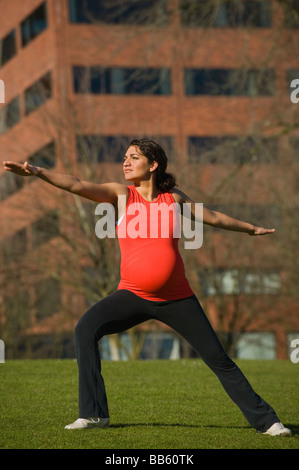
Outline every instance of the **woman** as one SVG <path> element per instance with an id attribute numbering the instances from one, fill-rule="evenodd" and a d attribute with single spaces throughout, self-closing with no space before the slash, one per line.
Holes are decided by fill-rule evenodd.
<path id="1" fill-rule="evenodd" d="M 100 203 L 111 203 L 118 212 L 117 231 L 128 235 L 119 237 L 121 253 L 121 280 L 116 291 L 90 308 L 79 321 L 75 329 L 77 358 L 79 370 L 79 418 L 65 429 L 78 429 L 109 426 L 109 414 L 104 382 L 101 373 L 101 363 L 97 343 L 104 335 L 118 333 L 150 319 L 156 319 L 170 326 L 189 342 L 198 354 L 217 376 L 231 399 L 237 404 L 247 420 L 257 431 L 272 435 L 291 435 L 291 431 L 281 424 L 275 412 L 252 388 L 238 367 L 226 354 L 191 288 L 185 276 L 183 261 L 178 250 L 178 238 L 169 233 L 167 238 L 163 237 L 160 231 L 154 238 L 150 236 L 150 207 L 161 204 L 170 208 L 175 203 L 181 206 L 186 203 L 191 204 L 192 217 L 195 217 L 195 203 L 186 195 L 176 188 L 175 177 L 166 172 L 167 158 L 162 148 L 156 143 L 148 139 L 132 140 L 124 157 L 123 170 L 125 180 L 134 184 L 129 185 L 116 183 L 97 184 L 84 181 L 70 175 L 63 175 L 25 163 L 4 162 L 4 168 L 22 176 L 35 176 L 59 188 Z M 267 229 L 234 219 L 222 213 L 203 208 L 203 223 L 228 230 L 243 232 L 253 236 L 271 234 L 275 229 Z M 130 235 L 128 229 L 136 214 L 131 207 L 138 208 L 139 212 L 146 208 L 146 234 L 142 236 Z M 175 221 L 171 215 L 168 222 L 172 228 Z M 119 203 L 120 199 L 124 201 L 123 207 Z"/>

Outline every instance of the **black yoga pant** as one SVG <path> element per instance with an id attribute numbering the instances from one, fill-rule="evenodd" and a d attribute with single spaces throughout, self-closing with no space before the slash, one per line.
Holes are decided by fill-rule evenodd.
<path id="1" fill-rule="evenodd" d="M 101 372 L 101 362 L 98 346 L 98 342 L 104 335 L 118 333 L 150 319 L 156 319 L 168 325 L 188 341 L 197 353 L 216 375 L 229 396 L 238 406 L 250 425 L 260 431 L 265 431 L 273 424 L 280 421 L 274 411 L 261 397 L 257 395 L 243 374 L 237 366 L 226 354 L 195 295 L 185 299 L 159 302 L 145 300 L 126 290 L 118 290 L 113 293 L 90 308 L 79 321 L 75 329 L 76 337 L 76 351 L 79 370 L 79 417 L 97 417 L 108 418 L 109 414 L 104 382 Z"/>

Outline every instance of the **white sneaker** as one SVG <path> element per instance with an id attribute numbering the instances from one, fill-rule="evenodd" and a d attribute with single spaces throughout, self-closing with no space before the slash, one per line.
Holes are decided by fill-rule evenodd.
<path id="1" fill-rule="evenodd" d="M 267 434 L 273 436 L 291 436 L 292 434 L 291 430 L 287 428 L 284 427 L 282 423 L 278 422 L 276 423 L 275 423 L 265 432 L 262 434 Z"/>
<path id="2" fill-rule="evenodd" d="M 95 428 L 99 428 L 108 427 L 110 423 L 108 418 L 79 418 L 74 422 L 66 426 L 65 425 L 65 429 L 80 429 Z"/>

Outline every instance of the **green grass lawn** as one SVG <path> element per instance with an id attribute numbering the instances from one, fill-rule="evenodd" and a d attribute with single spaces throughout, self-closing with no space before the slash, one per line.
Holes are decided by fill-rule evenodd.
<path id="1" fill-rule="evenodd" d="M 198 359 L 173 361 L 160 360 L 154 361 L 102 362 L 110 410 L 111 426 L 105 429 L 71 431 L 63 429 L 65 425 L 77 419 L 77 363 L 73 360 L 9 360 L 0 365 L 0 449 L 299 449 L 299 364 L 293 364 L 289 361 L 236 361 L 256 391 L 272 405 L 283 423 L 292 429 L 294 435 L 290 438 L 264 436 L 256 433 L 249 425 L 237 407 L 227 396 L 214 374 Z"/>

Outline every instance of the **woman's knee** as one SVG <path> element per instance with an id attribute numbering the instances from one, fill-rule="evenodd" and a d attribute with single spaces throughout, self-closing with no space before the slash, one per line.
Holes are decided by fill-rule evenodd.
<path id="1" fill-rule="evenodd" d="M 93 316 L 89 310 L 82 316 L 75 327 L 75 337 L 77 342 L 93 342 L 94 340 L 98 340 L 102 337 L 101 332 L 101 325 L 100 321 L 94 322 L 93 320 Z M 100 319 L 100 314 L 99 317 Z"/>
<path id="2" fill-rule="evenodd" d="M 86 328 L 83 319 L 83 317 L 81 317 L 77 323 L 75 327 L 75 336 L 76 338 L 80 338 L 85 332 Z"/>
<path id="3" fill-rule="evenodd" d="M 233 361 L 223 349 L 217 349 L 213 351 L 205 351 L 204 356 L 203 354 L 202 358 L 207 365 L 212 369 L 230 370 L 236 367 L 235 363 Z"/>

